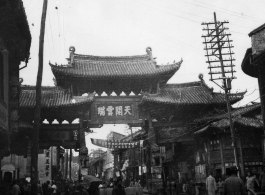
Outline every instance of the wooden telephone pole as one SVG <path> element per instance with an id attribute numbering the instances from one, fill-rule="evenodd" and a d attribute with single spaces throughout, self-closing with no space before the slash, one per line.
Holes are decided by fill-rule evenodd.
<path id="1" fill-rule="evenodd" d="M 224 31 L 228 29 L 223 25 L 230 22 L 226 21 L 222 22 L 217 21 L 215 12 L 214 14 L 214 22 L 204 23 L 201 24 L 207 27 L 202 30 L 206 31 L 206 35 L 203 35 L 205 47 L 207 60 L 206 62 L 209 63 L 210 77 L 210 81 L 212 81 L 220 87 L 225 91 L 225 96 L 227 104 L 227 109 L 230 126 L 232 145 L 234 153 L 235 163 L 239 169 L 239 164 L 237 152 L 237 148 L 232 118 L 231 113 L 231 108 L 229 96 L 230 95 L 231 85 L 232 80 L 237 78 L 234 75 L 235 71 L 233 67 L 235 66 L 232 62 L 236 60 L 232 56 L 233 52 L 230 50 L 234 47 L 231 44 L 232 40 L 228 39 L 231 34 L 228 34 Z M 217 82 L 219 81 L 223 82 L 220 84 Z"/>
<path id="2" fill-rule="evenodd" d="M 37 76 L 36 89 L 36 101 L 34 117 L 34 129 L 32 139 L 33 137 L 31 152 L 32 150 L 31 167 L 31 185 L 32 183 L 31 194 L 33 195 L 37 194 L 38 171 L 38 161 L 39 141 L 39 131 L 40 127 L 41 103 L 41 88 L 43 69 L 43 58 L 44 44 L 45 26 L 46 16 L 47 10 L 48 0 L 44 0 L 43 3 L 43 8 L 41 20 L 40 34 L 39 39 L 39 64 Z"/>

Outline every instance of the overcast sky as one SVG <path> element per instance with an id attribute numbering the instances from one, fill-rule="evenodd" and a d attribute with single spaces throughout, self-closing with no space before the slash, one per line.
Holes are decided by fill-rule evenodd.
<path id="1" fill-rule="evenodd" d="M 169 83 L 178 83 L 198 81 L 198 74 L 203 73 L 204 79 L 209 86 L 214 88 L 217 93 L 222 90 L 208 79 L 209 78 L 203 42 L 201 35 L 203 35 L 201 22 L 209 22 L 213 21 L 213 12 L 216 12 L 218 21 L 228 20 L 230 23 L 226 25 L 229 29 L 233 42 L 235 55 L 236 75 L 237 79 L 232 81 L 233 92 L 248 90 L 243 101 L 234 105 L 236 107 L 244 105 L 253 101 L 258 101 L 259 96 L 257 79 L 252 78 L 244 74 L 241 69 L 241 65 L 246 49 L 251 47 L 251 40 L 248 36 L 248 33 L 259 26 L 265 23 L 264 0 L 184 0 L 87 0 L 48 0 L 48 7 L 45 36 L 43 86 L 53 86 L 53 75 L 50 67 L 48 63 L 66 64 L 65 58 L 69 58 L 69 46 L 75 46 L 77 54 L 82 54 L 108 56 L 140 55 L 146 54 L 145 50 L 147 46 L 152 47 L 154 57 L 157 57 L 158 64 L 165 64 L 183 59 L 183 62 L 178 72 L 170 79 Z M 42 11 L 43 0 L 23 0 L 32 36 L 31 57 L 27 67 L 21 71 L 21 76 L 24 80 L 23 84 L 35 85 L 38 65 L 38 51 L 41 13 Z M 99 133 L 92 134 L 86 137 L 104 137 L 110 131 L 118 128 L 112 125 L 96 131 Z M 95 147 L 88 145 L 89 149 Z M 124 130 L 117 130 L 122 133 Z"/>

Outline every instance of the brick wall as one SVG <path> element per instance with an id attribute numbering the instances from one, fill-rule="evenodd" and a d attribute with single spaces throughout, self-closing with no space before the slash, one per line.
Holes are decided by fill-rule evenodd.
<path id="1" fill-rule="evenodd" d="M 256 33 L 251 36 L 252 48 L 253 55 L 257 55 L 258 54 L 262 51 L 265 50 L 265 29 L 262 30 Z"/>

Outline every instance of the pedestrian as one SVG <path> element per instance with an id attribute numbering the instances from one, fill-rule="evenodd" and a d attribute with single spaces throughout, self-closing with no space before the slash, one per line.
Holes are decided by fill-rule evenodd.
<path id="1" fill-rule="evenodd" d="M 262 167 L 262 172 L 260 174 L 259 179 L 261 190 L 261 192 L 265 192 L 265 166 Z"/>
<path id="2" fill-rule="evenodd" d="M 43 191 L 42 187 L 40 183 L 40 181 L 38 181 L 37 186 L 37 195 L 43 195 Z"/>
<path id="3" fill-rule="evenodd" d="M 47 180 L 45 183 L 43 183 L 42 187 L 43 191 L 43 195 L 49 195 L 48 186 L 49 185 Z"/>
<path id="4" fill-rule="evenodd" d="M 65 195 L 70 195 L 70 188 L 69 183 L 67 180 L 64 187 L 64 191 Z"/>
<path id="5" fill-rule="evenodd" d="M 219 180 L 217 184 L 217 187 L 219 195 L 223 195 L 224 193 L 224 182 L 222 178 L 219 178 Z"/>
<path id="6" fill-rule="evenodd" d="M 191 195 L 195 195 L 196 193 L 195 185 L 193 180 L 190 180 L 190 182 L 188 188 L 189 188 L 188 193 Z"/>
<path id="7" fill-rule="evenodd" d="M 133 179 L 131 179 L 129 186 L 130 187 L 135 187 L 135 183 Z"/>
<path id="8" fill-rule="evenodd" d="M 188 192 L 188 185 L 187 181 L 183 181 L 182 190 L 182 192 L 187 194 Z"/>
<path id="9" fill-rule="evenodd" d="M 177 188 L 176 183 L 173 179 L 171 182 L 171 195 L 177 195 Z"/>
<path id="10" fill-rule="evenodd" d="M 16 180 L 14 180 L 13 185 L 11 190 L 11 194 L 14 195 L 20 195 L 21 191 L 20 190 L 20 186 L 19 188 L 18 181 Z"/>
<path id="11" fill-rule="evenodd" d="M 141 187 L 141 180 L 138 180 L 137 185 L 136 183 L 136 187 Z"/>
<path id="12" fill-rule="evenodd" d="M 243 180 L 241 178 L 237 177 L 237 171 L 238 173 L 237 167 L 233 166 L 231 167 L 230 168 L 230 173 L 231 175 L 225 180 L 224 185 L 224 195 L 244 195 L 245 193 Z"/>
<path id="13" fill-rule="evenodd" d="M 167 178 L 166 185 L 166 195 L 170 195 L 170 189 L 171 185 L 170 187 L 171 184 L 169 178 Z"/>
<path id="14" fill-rule="evenodd" d="M 215 195 L 215 192 L 217 189 L 215 178 L 213 176 L 213 172 L 210 172 L 209 176 L 206 178 L 206 188 L 208 195 Z"/>
<path id="15" fill-rule="evenodd" d="M 25 180 L 23 186 L 24 190 L 24 194 L 26 195 L 30 195 L 30 189 L 31 191 L 29 183 L 27 180 Z"/>
<path id="16" fill-rule="evenodd" d="M 22 179 L 20 179 L 18 184 L 20 188 L 20 193 L 21 191 L 20 195 L 25 195 L 24 189 L 23 184 L 24 186 L 24 180 Z"/>
<path id="17" fill-rule="evenodd" d="M 122 180 L 120 179 L 118 179 L 115 186 L 114 187 L 112 191 L 112 195 L 126 195 L 124 188 L 122 185 Z"/>
<path id="18" fill-rule="evenodd" d="M 57 189 L 56 182 L 54 181 L 52 181 L 52 187 L 51 185 L 52 190 L 52 194 L 57 194 Z"/>
<path id="19" fill-rule="evenodd" d="M 248 195 L 251 195 L 254 191 L 255 193 L 255 184 L 259 185 L 258 182 L 255 177 L 252 173 L 253 172 L 248 171 L 247 173 L 246 182 L 246 187 L 248 191 Z"/>

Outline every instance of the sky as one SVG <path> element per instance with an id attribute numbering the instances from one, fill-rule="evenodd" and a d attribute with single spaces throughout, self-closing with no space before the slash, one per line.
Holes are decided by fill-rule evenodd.
<path id="1" fill-rule="evenodd" d="M 241 69 L 241 63 L 247 48 L 251 47 L 251 39 L 248 33 L 265 23 L 264 0 L 194 0 L 89 0 L 48 0 L 48 7 L 45 33 L 43 86 L 53 86 L 53 76 L 49 63 L 66 64 L 69 56 L 69 47 L 74 46 L 78 54 L 105 56 L 125 56 L 146 54 L 146 47 L 150 46 L 158 64 L 163 65 L 184 59 L 181 67 L 175 75 L 170 79 L 168 83 L 179 83 L 199 81 L 198 75 L 202 73 L 207 85 L 214 88 L 215 93 L 222 91 L 218 86 L 211 82 L 209 78 L 203 42 L 202 22 L 213 22 L 213 12 L 216 12 L 218 21 L 229 21 L 227 33 L 231 33 L 230 39 L 233 39 L 236 76 L 232 83 L 232 92 L 238 92 L 247 91 L 243 100 L 232 106 L 239 107 L 259 100 L 258 84 L 256 79 L 244 74 Z M 41 17 L 43 0 L 23 0 L 32 36 L 31 55 L 27 68 L 21 70 L 20 75 L 24 80 L 23 85 L 35 85 L 38 66 L 38 51 Z M 97 147 L 90 144 L 89 138 L 104 138 L 111 130 L 123 133 L 126 125 L 106 125 L 94 131 L 97 132 L 87 136 L 88 149 L 94 149 Z"/>

